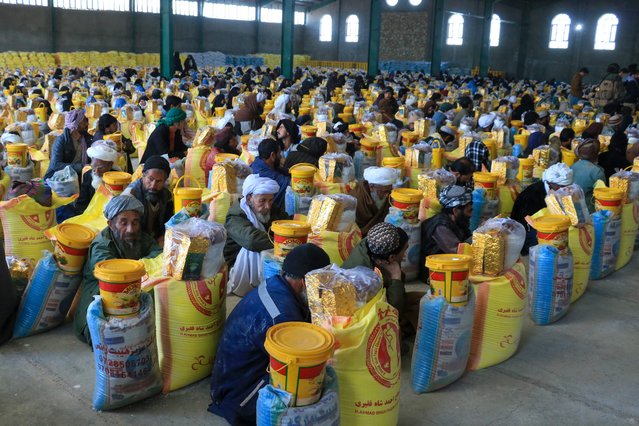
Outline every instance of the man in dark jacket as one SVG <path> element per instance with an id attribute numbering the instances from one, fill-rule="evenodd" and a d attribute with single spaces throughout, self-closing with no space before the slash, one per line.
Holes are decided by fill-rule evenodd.
<path id="1" fill-rule="evenodd" d="M 319 158 L 325 154 L 327 149 L 327 141 L 318 137 L 313 137 L 305 140 L 297 145 L 297 149 L 289 153 L 285 160 L 284 167 L 285 169 L 289 169 L 297 164 L 304 163 L 313 164 L 316 168 L 319 163 Z"/>
<path id="2" fill-rule="evenodd" d="M 272 139 L 263 139 L 258 146 L 258 156 L 251 165 L 252 172 L 262 177 L 270 178 L 278 183 L 279 189 L 275 196 L 274 204 L 283 209 L 286 189 L 291 184 L 291 178 L 287 170 L 280 167 L 282 162 L 281 157 L 281 150 L 278 142 Z"/>
<path id="3" fill-rule="evenodd" d="M 185 126 L 186 114 L 181 108 L 172 108 L 167 113 L 165 117 L 161 119 L 156 123 L 156 127 L 148 138 L 146 147 L 140 163 L 145 163 L 151 156 L 167 154 L 169 158 L 181 158 L 185 157 L 188 147 L 184 144 L 182 137 Z"/>
<path id="4" fill-rule="evenodd" d="M 0 242 L 0 259 L 3 259 L 0 263 L 0 345 L 6 342 L 11 338 L 14 326 L 17 311 L 20 301 L 15 283 L 12 282 L 7 264 L 4 260 L 5 258 L 4 244 Z"/>
<path id="5" fill-rule="evenodd" d="M 160 156 L 152 156 L 144 163 L 143 172 L 143 177 L 131 183 L 123 193 L 131 195 L 140 201 L 144 206 L 144 212 L 142 218 L 142 227 L 143 231 L 157 239 L 162 237 L 165 232 L 165 223 L 174 215 L 174 210 L 172 196 L 171 192 L 166 188 L 165 184 L 170 172 L 170 166 L 167 160 Z"/>
<path id="6" fill-rule="evenodd" d="M 63 169 L 70 164 L 80 177 L 83 168 L 89 161 L 86 151 L 92 142 L 92 138 L 88 131 L 88 121 L 82 110 L 74 110 L 67 113 L 65 117 L 65 128 L 63 134 L 56 138 L 52 148 L 49 166 L 44 176 L 45 179 L 51 178 L 55 172 Z"/>
<path id="7" fill-rule="evenodd" d="M 256 425 L 256 403 L 259 390 L 270 382 L 268 372 L 269 356 L 264 347 L 267 330 L 274 325 L 291 321 L 310 322 L 310 314 L 306 300 L 304 276 L 310 271 L 324 267 L 330 264 L 329 256 L 320 248 L 312 244 L 304 244 L 291 251 L 285 259 L 282 266 L 282 274 L 273 277 L 249 293 L 235 308 L 227 319 L 217 352 L 211 378 L 211 402 L 208 411 L 223 417 L 232 425 Z"/>

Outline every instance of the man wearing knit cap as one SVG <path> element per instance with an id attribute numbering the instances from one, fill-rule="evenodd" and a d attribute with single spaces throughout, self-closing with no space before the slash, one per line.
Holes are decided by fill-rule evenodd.
<path id="1" fill-rule="evenodd" d="M 52 147 L 49 166 L 44 176 L 44 179 L 51 178 L 55 172 L 63 169 L 70 164 L 80 177 L 83 168 L 89 162 L 86 150 L 91 145 L 92 137 L 88 132 L 88 120 L 82 110 L 73 110 L 65 114 L 65 126 L 63 134 L 57 137 L 54 142 Z"/>
<path id="2" fill-rule="evenodd" d="M 310 322 L 310 314 L 306 294 L 304 277 L 308 272 L 328 266 L 330 262 L 329 256 L 320 248 L 312 244 L 304 244 L 293 249 L 284 260 L 281 274 L 274 276 L 246 295 L 233 310 L 226 321 L 216 356 L 211 378 L 211 402 L 208 411 L 225 418 L 231 425 L 256 425 L 256 403 L 258 396 L 258 391 L 269 383 L 268 363 L 270 358 L 264 349 L 267 331 L 271 326 L 285 322 Z"/>
<path id="3" fill-rule="evenodd" d="M 439 201 L 443 208 L 441 212 L 422 223 L 421 230 L 422 245 L 420 255 L 420 275 L 424 281 L 428 277 L 428 272 L 424 265 L 426 257 L 435 254 L 448 254 L 457 253 L 457 248 L 459 244 L 467 240 L 471 235 L 469 224 L 472 213 L 472 194 L 471 189 L 465 186 L 452 185 L 443 189 L 440 194 Z"/>
<path id="4" fill-rule="evenodd" d="M 525 188 L 515 200 L 511 214 L 511 218 L 522 224 L 527 231 L 526 241 L 522 250 L 522 255 L 527 255 L 530 247 L 537 244 L 536 231 L 530 226 L 526 220 L 526 216 L 532 216 L 540 210 L 546 207 L 545 198 L 548 194 L 550 190 L 557 190 L 573 183 L 573 172 L 565 163 L 557 163 L 545 170 L 540 181 L 534 183 Z"/>
<path id="5" fill-rule="evenodd" d="M 371 228 L 367 234 L 354 249 L 341 267 L 348 269 L 358 266 L 363 266 L 373 269 L 379 269 L 382 275 L 388 302 L 399 311 L 400 320 L 404 317 L 405 295 L 404 278 L 400 266 L 408 247 L 408 236 L 404 230 L 386 222 L 381 222 Z"/>
<path id="6" fill-rule="evenodd" d="M 148 158 L 143 167 L 143 174 L 141 178 L 131 183 L 123 193 L 132 195 L 144 205 L 145 210 L 141 221 L 142 229 L 147 233 L 158 239 L 163 237 L 165 231 L 164 224 L 174 215 L 174 210 L 171 193 L 166 187 L 166 180 L 169 178 L 170 168 L 169 162 L 161 156 L 153 156 Z"/>
<path id="7" fill-rule="evenodd" d="M 399 170 L 387 167 L 368 167 L 363 174 L 363 181 L 349 193 L 357 199 L 356 218 L 356 222 L 362 232 L 362 236 L 365 237 L 370 229 L 375 225 L 383 221 L 387 214 L 390 206 L 389 197 L 395 183 L 399 177 Z"/>
<path id="8" fill-rule="evenodd" d="M 99 233 L 90 245 L 86 263 L 83 272 L 83 282 L 80 292 L 80 299 L 74 320 L 74 329 L 76 336 L 80 340 L 90 344 L 91 338 L 86 320 L 86 313 L 89 305 L 93 300 L 93 296 L 98 295 L 99 291 L 97 280 L 93 273 L 96 264 L 101 261 L 109 259 L 132 259 L 137 260 L 144 257 L 155 257 L 163 251 L 153 238 L 144 232 L 141 226 L 141 219 L 144 213 L 144 206 L 135 198 L 129 195 L 121 195 L 112 198 L 106 205 L 103 213 L 107 220 L 107 227 Z"/>
<path id="9" fill-rule="evenodd" d="M 74 202 L 73 207 L 76 215 L 82 214 L 85 210 L 102 181 L 103 174 L 106 172 L 120 169 L 114 165 L 117 160 L 118 152 L 114 142 L 107 140 L 96 140 L 87 150 L 87 154 L 91 160 L 91 169 L 87 171 L 83 174 L 79 197 Z"/>

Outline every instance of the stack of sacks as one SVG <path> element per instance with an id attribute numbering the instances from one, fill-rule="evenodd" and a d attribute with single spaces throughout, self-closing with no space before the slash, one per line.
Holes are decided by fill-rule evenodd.
<path id="1" fill-rule="evenodd" d="M 589 279 L 594 243 L 594 231 L 592 223 L 592 219 L 587 207 L 583 190 L 577 184 L 572 184 L 555 191 L 551 190 L 546 198 L 547 212 L 543 210 L 537 215 L 533 215 L 534 218 L 542 216 L 548 212 L 557 215 L 567 215 L 570 219 L 571 225 L 568 232 L 568 245 L 572 253 L 574 260 L 573 287 L 571 302 L 578 300 L 586 291 Z"/>
<path id="2" fill-rule="evenodd" d="M 432 147 L 427 143 L 419 143 L 407 148 L 406 147 L 405 158 L 406 176 L 410 178 L 410 188 L 419 188 L 420 182 L 419 176 L 431 169 L 432 157 Z"/>
<path id="3" fill-rule="evenodd" d="M 621 171 L 612 175 L 609 180 L 610 188 L 615 188 L 623 191 L 623 204 L 621 214 L 621 236 L 619 252 L 615 267 L 616 271 L 626 265 L 630 260 L 632 256 L 639 226 L 639 214 L 635 213 L 639 208 L 639 174 L 631 171 Z"/>
<path id="4" fill-rule="evenodd" d="M 506 216 L 510 216 L 515 200 L 522 190 L 521 185 L 517 180 L 519 168 L 519 158 L 512 156 L 499 157 L 492 161 L 491 169 L 491 173 L 498 175 L 498 180 L 499 214 Z"/>
<path id="5" fill-rule="evenodd" d="M 568 230 L 571 224 L 570 217 L 563 215 L 546 215 L 534 220 L 532 225 L 536 229 L 539 244 L 531 248 L 529 254 L 529 299 L 530 311 L 533 321 L 539 325 L 546 325 L 557 321 L 566 314 L 570 305 L 572 294 L 574 268 L 573 263 L 573 256 L 568 245 Z"/>
<path id="6" fill-rule="evenodd" d="M 323 194 L 337 194 L 350 192 L 356 186 L 355 170 L 352 158 L 347 154 L 342 154 L 334 153 L 332 154 L 326 154 L 319 159 L 319 170 L 315 180 L 314 184 L 318 191 Z"/>
<path id="7" fill-rule="evenodd" d="M 454 174 L 442 168 L 442 169 L 431 170 L 418 175 L 418 187 L 423 193 L 424 197 L 420 205 L 419 220 L 424 221 L 436 215 L 443 209 L 439 201 L 439 195 L 442 189 L 447 187 L 456 183 L 456 178 Z"/>
<path id="8" fill-rule="evenodd" d="M 475 172 L 473 175 L 474 184 L 472 214 L 470 221 L 470 230 L 473 231 L 479 227 L 485 221 L 498 215 L 500 210 L 499 205 L 500 203 L 498 183 L 499 178 L 497 174 L 485 172 Z"/>
<path id="9" fill-rule="evenodd" d="M 318 195 L 312 198 L 307 217 L 307 221 L 311 226 L 311 232 L 308 236 L 308 241 L 322 248 L 329 256 L 332 262 L 339 266 L 344 262 L 361 239 L 361 232 L 356 223 L 356 215 L 357 201 L 355 197 L 344 194 L 333 194 L 331 195 Z"/>
<path id="10" fill-rule="evenodd" d="M 311 316 L 314 324 L 324 325 L 334 335 L 336 348 L 332 359 L 332 365 L 338 378 L 340 419 L 343 424 L 354 425 L 383 425 L 396 424 L 398 420 L 401 363 L 400 354 L 400 334 L 397 310 L 387 303 L 381 277 L 372 270 L 362 267 L 346 270 L 334 265 L 308 273 L 305 278 Z M 365 405 L 367 401 L 378 401 L 373 405 Z"/>

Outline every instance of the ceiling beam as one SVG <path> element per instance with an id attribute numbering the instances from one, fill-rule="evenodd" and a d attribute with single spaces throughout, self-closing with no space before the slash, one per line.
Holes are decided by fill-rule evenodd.
<path id="1" fill-rule="evenodd" d="M 307 13 L 311 12 L 324 7 L 331 4 L 335 2 L 337 0 L 325 0 L 308 7 L 306 10 Z"/>

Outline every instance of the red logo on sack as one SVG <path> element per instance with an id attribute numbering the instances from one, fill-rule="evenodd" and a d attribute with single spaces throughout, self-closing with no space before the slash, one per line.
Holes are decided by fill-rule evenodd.
<path id="1" fill-rule="evenodd" d="M 212 295 L 210 289 L 208 288 L 206 280 L 199 280 L 195 281 L 189 281 L 185 283 L 188 296 L 193 306 L 201 313 L 206 316 L 212 315 Z"/>
<path id="2" fill-rule="evenodd" d="M 592 255 L 593 245 L 593 240 L 590 230 L 585 227 L 578 229 L 579 237 L 579 241 L 582 249 L 584 253 L 588 256 Z"/>
<path id="3" fill-rule="evenodd" d="M 20 215 L 20 217 L 24 223 L 32 229 L 40 231 L 43 231 L 50 228 L 50 227 L 54 226 L 55 215 L 55 211 L 52 209 L 48 210 L 41 214 L 31 215 Z"/>
<path id="4" fill-rule="evenodd" d="M 398 315 L 396 310 L 390 306 L 385 310 L 379 309 L 377 313 L 379 320 L 372 332 L 368 340 L 367 346 L 366 365 L 372 377 L 383 386 L 388 388 L 394 385 L 399 381 L 400 375 L 400 336 L 397 319 Z"/>

